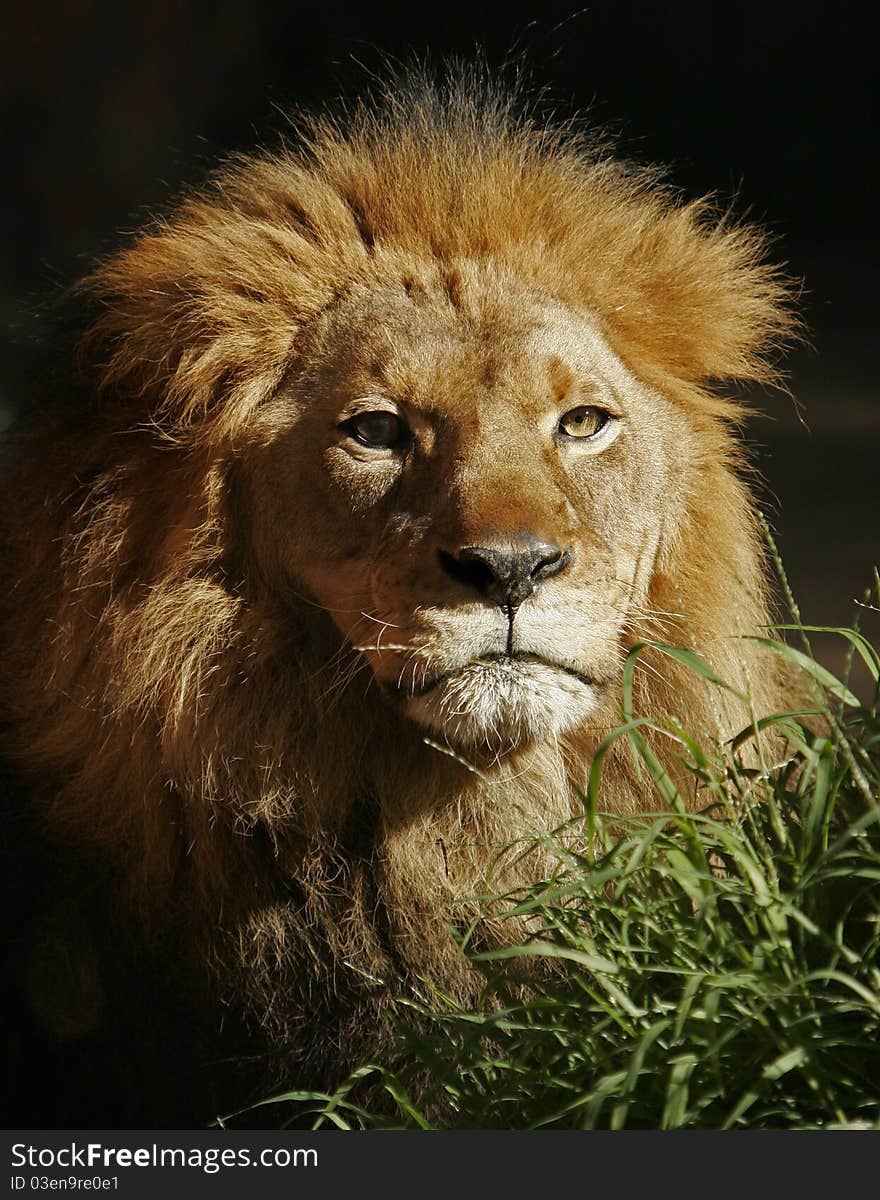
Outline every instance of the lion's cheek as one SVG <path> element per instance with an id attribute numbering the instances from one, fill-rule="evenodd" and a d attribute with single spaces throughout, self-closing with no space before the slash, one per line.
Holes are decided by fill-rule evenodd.
<path id="1" fill-rule="evenodd" d="M 369 585 L 369 573 L 357 546 L 352 546 L 331 558 L 300 554 L 293 556 L 286 573 L 290 583 L 290 601 L 292 606 L 304 604 L 323 609 L 344 639 L 352 645 L 363 640 L 365 627 L 369 627 L 372 604 Z"/>

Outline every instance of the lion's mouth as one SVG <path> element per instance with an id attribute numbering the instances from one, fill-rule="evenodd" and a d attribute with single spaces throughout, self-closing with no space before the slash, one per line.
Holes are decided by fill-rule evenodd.
<path id="1" fill-rule="evenodd" d="M 536 665 L 558 671 L 575 679 L 586 687 L 594 687 L 597 681 L 568 663 L 525 652 L 516 652 L 509 654 L 505 652 L 486 654 L 449 670 L 427 678 L 416 687 L 407 691 L 408 696 L 415 699 L 425 696 L 443 684 L 464 672 L 485 667 L 489 671 L 509 674 L 517 678 L 522 675 L 523 667 L 530 665 Z"/>
<path id="2" fill-rule="evenodd" d="M 578 726 L 601 702 L 607 688 L 570 662 L 560 661 L 536 653 L 488 653 L 429 676 L 413 690 L 397 691 L 408 717 L 462 751 L 488 748 L 497 755 L 551 737 Z"/>

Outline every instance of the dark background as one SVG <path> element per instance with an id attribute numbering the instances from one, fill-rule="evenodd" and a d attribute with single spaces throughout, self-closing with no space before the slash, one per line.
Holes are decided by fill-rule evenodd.
<path id="1" fill-rule="evenodd" d="M 285 109 L 361 92 L 387 56 L 471 54 L 480 47 L 493 68 L 520 55 L 559 113 L 589 110 L 589 119 L 614 131 L 626 157 L 670 165 L 670 178 L 690 194 L 714 193 L 773 232 L 776 257 L 805 282 L 803 305 L 812 343 L 790 355 L 791 381 L 805 424 L 788 396 L 775 393 L 754 398 L 765 414 L 748 429 L 765 479 L 764 507 L 775 529 L 805 621 L 845 624 L 880 555 L 880 410 L 875 403 L 876 133 L 876 53 L 869 6 L 813 0 L 733 3 L 601 0 L 580 11 L 566 3 L 522 3 L 493 7 L 453 0 L 431 3 L 269 0 L 151 0 L 147 3 L 89 0 L 19 0 L 5 11 L 0 65 L 4 182 L 0 195 L 7 243 L 0 270 L 0 320 L 10 332 L 0 356 L 0 420 L 27 403 L 26 377 L 43 358 L 39 302 L 80 274 L 87 264 L 186 183 L 197 183 L 220 154 L 271 140 Z M 877 634 L 880 616 L 867 610 L 864 625 Z"/>

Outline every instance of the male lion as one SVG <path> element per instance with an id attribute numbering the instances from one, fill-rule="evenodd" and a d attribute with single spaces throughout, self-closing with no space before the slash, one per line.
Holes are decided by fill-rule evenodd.
<path id="1" fill-rule="evenodd" d="M 622 167 L 576 134 L 543 127 L 490 88 L 461 85 L 412 87 L 339 123 L 319 119 L 294 147 L 237 161 L 92 273 L 81 288 L 90 304 L 70 384 L 27 435 L 4 509 L 3 740 L 41 864 L 18 976 L 31 1017 L 53 1043 L 57 1088 L 38 1071 L 40 1096 L 67 1097 L 16 1118 L 122 1124 L 192 1122 L 276 1086 L 326 1087 L 384 1036 L 393 999 L 436 984 L 465 1003 L 479 990 L 448 926 L 472 920 L 481 892 L 513 890 L 548 866 L 525 842 L 576 817 L 594 748 L 619 719 L 622 660 L 645 637 L 697 648 L 761 710 L 779 703 L 774 672 L 740 636 L 767 620 L 759 540 L 732 427 L 740 411 L 714 385 L 768 380 L 773 350 L 791 326 L 784 283 L 763 261 L 759 235 L 676 198 L 647 172 Z M 722 738 L 749 719 L 657 651 L 635 674 L 640 713 L 675 713 L 696 736 Z M 602 806 L 621 813 L 658 803 L 623 753 L 607 758 Z M 484 946 L 512 933 L 487 915 L 474 938 Z M 24 1076 L 34 1073 L 33 1040 L 23 1034 Z"/>

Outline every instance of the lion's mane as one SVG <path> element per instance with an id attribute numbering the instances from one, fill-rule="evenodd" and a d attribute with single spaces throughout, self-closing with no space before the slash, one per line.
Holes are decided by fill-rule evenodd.
<path id="1" fill-rule="evenodd" d="M 231 1050 L 256 1060 L 255 1091 L 282 1077 L 299 1086 L 329 1085 L 379 1033 L 394 998 L 432 979 L 465 1000 L 475 989 L 445 923 L 469 920 L 475 905 L 455 899 L 513 887 L 542 863 L 519 854 L 518 840 L 575 816 L 592 750 L 614 720 L 613 711 L 580 732 L 565 754 L 544 746 L 507 774 L 488 780 L 411 738 L 358 686 L 334 691 L 314 664 L 333 656 L 334 632 L 324 612 L 300 596 L 283 605 L 249 559 L 250 521 L 237 489 L 237 467 L 252 446 L 254 421 L 296 363 L 303 331 L 377 263 L 492 258 L 564 302 L 597 315 L 608 342 L 636 375 L 690 411 L 699 465 L 678 536 L 656 572 L 655 608 L 682 615 L 681 636 L 713 649 L 717 669 L 748 685 L 758 707 L 774 702 L 773 670 L 731 637 L 766 621 L 764 574 L 752 506 L 732 428 L 742 411 L 717 382 L 763 383 L 772 378 L 775 349 L 792 327 L 783 280 L 764 263 L 761 237 L 700 202 L 683 203 L 649 171 L 623 167 L 578 132 L 550 130 L 489 89 L 459 84 L 447 90 L 414 85 L 341 121 L 316 120 L 288 147 L 235 161 L 97 269 L 80 288 L 91 314 L 78 345 L 74 380 L 25 440 L 4 511 L 3 743 L 39 835 L 80 870 L 77 896 L 100 894 L 95 956 L 165 980 L 214 1059 L 222 1056 L 221 1024 L 242 1030 Z M 701 683 L 667 663 L 635 675 L 641 712 L 673 712 L 697 732 L 717 737 L 719 716 Z M 623 812 L 651 802 L 622 754 L 607 758 L 603 805 Z M 483 941 L 506 935 L 487 920 Z M 66 867 L 62 909 L 74 893 Z"/>

